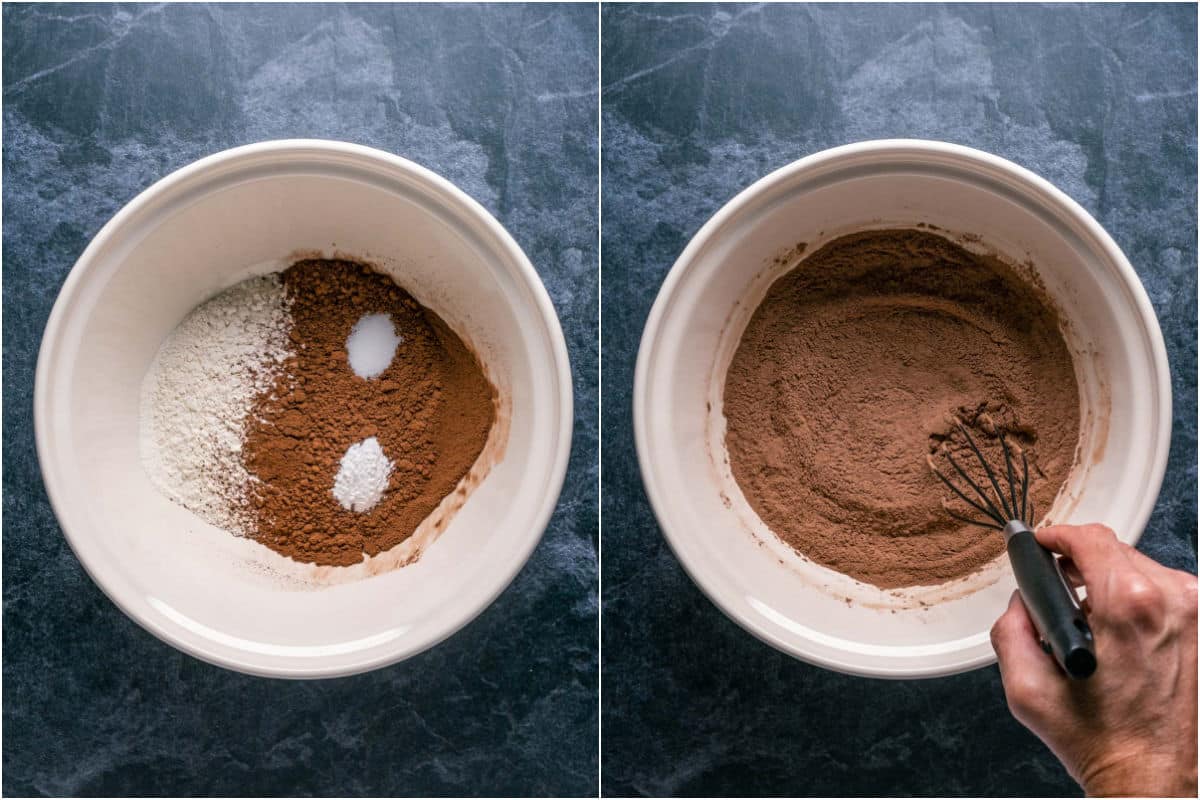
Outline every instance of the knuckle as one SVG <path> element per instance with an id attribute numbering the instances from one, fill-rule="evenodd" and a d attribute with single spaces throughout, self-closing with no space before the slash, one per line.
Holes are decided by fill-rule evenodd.
<path id="1" fill-rule="evenodd" d="M 990 637 L 993 647 L 999 652 L 1004 643 L 1010 638 L 1016 619 L 1011 611 L 1007 611 L 1001 615 L 993 625 L 990 631 Z"/>
<path id="2" fill-rule="evenodd" d="M 1028 670 L 1019 670 L 1003 676 L 1003 682 L 1006 698 L 1011 710 L 1019 717 L 1028 717 L 1035 711 L 1038 701 L 1042 694 L 1042 688 L 1039 681 L 1031 675 Z"/>
<path id="3" fill-rule="evenodd" d="M 1139 621 L 1154 620 L 1160 617 L 1164 610 L 1165 599 L 1161 590 L 1150 581 L 1140 576 L 1129 576 L 1119 584 L 1117 598 L 1121 608 L 1125 609 L 1129 616 Z"/>
<path id="4" fill-rule="evenodd" d="M 1003 657 L 1001 650 L 1001 644 L 1004 638 L 1005 622 L 1005 616 L 1001 616 L 992 626 L 990 632 L 990 638 L 992 646 L 996 650 L 998 657 Z"/>

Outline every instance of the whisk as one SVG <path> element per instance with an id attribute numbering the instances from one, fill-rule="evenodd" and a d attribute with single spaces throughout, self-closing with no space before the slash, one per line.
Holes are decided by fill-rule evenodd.
<path id="1" fill-rule="evenodd" d="M 956 420 L 956 426 L 982 467 L 987 479 L 985 486 L 971 477 L 947 450 L 946 459 L 969 489 L 964 491 L 942 473 L 930 456 L 929 465 L 936 476 L 961 500 L 984 518 L 975 518 L 946 509 L 951 516 L 966 523 L 1002 532 L 1006 540 L 1006 547 L 1022 599 L 1040 635 L 1043 648 L 1050 652 L 1066 674 L 1079 680 L 1094 673 L 1097 664 L 1092 633 L 1076 596 L 1063 574 L 1057 558 L 1037 541 L 1033 531 L 1035 519 L 1032 500 L 1029 496 L 1029 465 L 1024 449 L 1019 448 L 1020 470 L 1016 470 L 1012 452 L 1002 430 L 997 431 L 1004 458 L 1003 470 L 1000 479 L 961 420 Z"/>

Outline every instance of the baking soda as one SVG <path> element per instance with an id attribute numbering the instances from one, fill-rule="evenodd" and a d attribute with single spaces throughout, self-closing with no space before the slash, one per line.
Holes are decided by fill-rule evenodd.
<path id="1" fill-rule="evenodd" d="M 369 314 L 361 318 L 353 327 L 346 343 L 349 363 L 354 372 L 360 377 L 369 379 L 378 376 L 390 366 L 398 346 L 404 339 L 395 334 L 392 321 L 388 314 Z"/>
<path id="2" fill-rule="evenodd" d="M 345 509 L 362 513 L 374 507 L 382 498 L 387 488 L 393 464 L 385 455 L 376 437 L 372 436 L 359 443 L 350 446 L 341 460 L 334 484 L 333 494 Z"/>

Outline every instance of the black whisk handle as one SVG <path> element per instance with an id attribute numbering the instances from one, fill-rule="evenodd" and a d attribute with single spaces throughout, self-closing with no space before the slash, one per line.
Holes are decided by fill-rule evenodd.
<path id="1" fill-rule="evenodd" d="M 1007 544 L 1007 550 L 1023 601 L 1042 639 L 1066 674 L 1075 679 L 1088 678 L 1095 670 L 1097 665 L 1093 635 L 1074 592 L 1068 584 L 1053 554 L 1038 543 L 1032 530 L 1021 521 L 1011 521 L 1004 528 Z"/>

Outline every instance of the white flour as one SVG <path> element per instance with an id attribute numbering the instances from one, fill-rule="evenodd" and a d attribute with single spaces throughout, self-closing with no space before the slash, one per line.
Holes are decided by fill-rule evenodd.
<path id="1" fill-rule="evenodd" d="M 244 467 L 241 456 L 245 418 L 256 396 L 272 385 L 291 349 L 288 336 L 292 324 L 283 288 L 277 274 L 248 279 L 224 291 L 198 307 L 166 338 L 142 383 L 140 408 L 142 461 L 152 482 L 168 497 L 214 525 L 241 536 L 249 531 L 250 520 L 245 508 L 247 487 L 255 480 Z"/>

